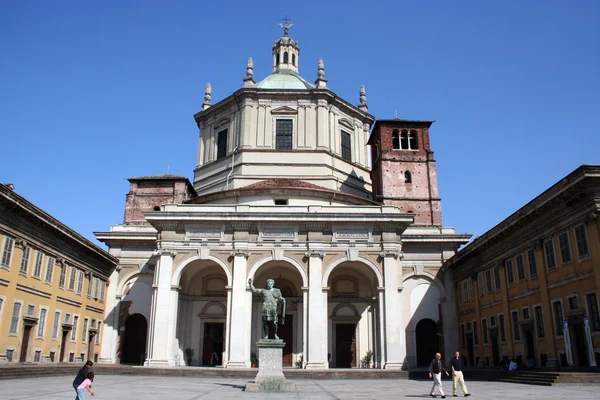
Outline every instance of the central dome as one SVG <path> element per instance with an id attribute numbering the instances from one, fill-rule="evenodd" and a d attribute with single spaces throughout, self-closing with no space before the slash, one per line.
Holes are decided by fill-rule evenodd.
<path id="1" fill-rule="evenodd" d="M 270 75 L 256 85 L 257 88 L 266 89 L 313 89 L 316 87 L 298 75 L 288 70 L 281 70 L 278 72 Z"/>

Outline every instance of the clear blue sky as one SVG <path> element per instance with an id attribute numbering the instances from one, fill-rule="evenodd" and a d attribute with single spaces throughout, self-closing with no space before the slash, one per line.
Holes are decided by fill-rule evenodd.
<path id="1" fill-rule="evenodd" d="M 600 71 L 600 0 L 559 1 L 348 1 L 340 2 L 126 1 L 52 1 L 1 1 L 0 6 L 0 130 L 1 137 L 0 182 L 15 184 L 18 193 L 90 239 L 93 231 L 107 231 L 110 225 L 122 222 L 128 177 L 170 172 L 192 178 L 196 160 L 198 132 L 192 115 L 201 109 L 205 82 L 212 82 L 214 103 L 242 87 L 247 57 L 253 56 L 257 81 L 270 73 L 272 44 L 282 33 L 277 24 L 286 13 L 295 25 L 290 34 L 300 43 L 300 74 L 311 82 L 316 79 L 318 57 L 324 58 L 329 87 L 340 96 L 357 105 L 360 84 L 366 85 L 369 111 L 378 118 L 393 118 L 396 109 L 400 118 L 437 120 L 430 133 L 437 164 L 444 225 L 456 227 L 458 233 L 482 234 L 581 164 L 600 164 Z"/>

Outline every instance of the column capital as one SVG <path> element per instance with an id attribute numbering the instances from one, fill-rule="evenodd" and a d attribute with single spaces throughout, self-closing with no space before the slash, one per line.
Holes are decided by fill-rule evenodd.
<path id="1" fill-rule="evenodd" d="M 398 250 L 385 250 L 379 253 L 381 258 L 392 257 L 393 257 L 396 259 L 402 259 L 403 257 L 403 252 L 402 252 Z"/>
<path id="2" fill-rule="evenodd" d="M 232 257 L 243 256 L 247 259 L 249 257 L 250 253 L 248 250 L 242 249 L 235 249 L 230 252 L 230 256 Z"/>
<path id="3" fill-rule="evenodd" d="M 177 254 L 177 251 L 168 249 L 156 249 L 153 254 L 153 255 L 161 257 L 161 256 L 165 255 L 170 256 L 174 259 Z"/>
<path id="4" fill-rule="evenodd" d="M 323 251 L 317 250 L 310 250 L 305 253 L 305 256 L 308 258 L 314 257 L 318 257 L 322 260 L 323 259 L 325 254 Z"/>
<path id="5" fill-rule="evenodd" d="M 25 249 L 26 246 L 27 248 L 28 243 L 26 239 L 20 237 L 16 237 L 15 242 L 15 246 L 19 247 L 20 248 Z"/>

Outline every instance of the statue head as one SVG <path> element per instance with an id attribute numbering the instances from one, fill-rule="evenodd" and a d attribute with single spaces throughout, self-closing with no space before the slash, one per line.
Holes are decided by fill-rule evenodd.
<path id="1" fill-rule="evenodd" d="M 275 285 L 275 281 L 272 279 L 268 279 L 266 282 L 266 288 L 268 289 L 272 289 Z"/>

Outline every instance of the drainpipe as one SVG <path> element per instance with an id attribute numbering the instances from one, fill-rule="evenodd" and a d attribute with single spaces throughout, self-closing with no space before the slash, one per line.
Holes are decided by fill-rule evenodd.
<path id="1" fill-rule="evenodd" d="M 330 117 L 329 114 L 331 112 L 332 106 L 331 104 L 328 109 L 328 128 L 329 132 L 328 132 L 330 139 L 330 151 L 332 158 L 332 167 L 333 171 L 332 172 L 334 177 L 336 181 L 336 190 L 339 191 L 340 189 L 339 177 L 336 173 L 335 160 L 336 159 L 334 151 L 334 147 L 333 142 L 335 133 L 334 131 L 331 135 L 332 125 L 331 127 L 332 122 Z"/>
<path id="2" fill-rule="evenodd" d="M 241 133 L 241 125 L 240 127 L 241 119 L 241 109 L 236 95 L 234 93 L 234 100 L 238 108 L 238 114 L 237 118 L 236 127 L 237 132 L 235 138 L 235 147 L 232 152 L 231 169 L 226 178 L 226 190 L 228 190 L 230 176 L 233 174 L 235 159 L 235 154 L 238 149 L 239 145 L 239 141 Z"/>

